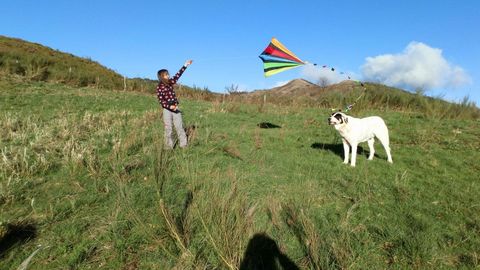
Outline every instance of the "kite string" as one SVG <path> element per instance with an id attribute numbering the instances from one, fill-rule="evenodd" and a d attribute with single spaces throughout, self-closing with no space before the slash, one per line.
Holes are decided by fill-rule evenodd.
<path id="1" fill-rule="evenodd" d="M 201 58 L 194 58 L 194 61 L 197 62 L 204 63 L 202 62 L 220 61 L 231 60 L 248 59 L 254 59 L 253 57 L 249 56 L 234 56 L 230 57 L 219 57 Z"/>
<path id="2" fill-rule="evenodd" d="M 365 93 L 366 88 L 364 86 L 363 90 L 365 90 L 356 98 L 354 102 L 348 105 L 346 105 L 344 111 L 347 112 L 353 109 L 353 105 L 354 107 L 360 99 Z M 330 109 L 333 111 L 341 111 L 341 109 L 335 108 Z M 363 86 L 363 83 L 362 84 Z"/>
<path id="3" fill-rule="evenodd" d="M 348 105 L 347 108 L 346 112 L 347 112 L 353 108 L 359 100 L 365 93 L 365 91 L 363 91 L 352 104 Z"/>
<path id="4" fill-rule="evenodd" d="M 336 71 L 336 69 L 337 68 L 326 65 L 322 65 L 321 68 L 326 69 L 328 69 L 327 68 L 333 72 L 339 73 L 340 75 L 344 75 L 347 79 L 355 82 L 361 85 L 364 91 L 356 98 L 354 102 L 350 104 L 345 106 L 345 112 L 352 110 L 353 106 L 355 106 L 360 99 L 365 93 L 366 88 L 365 87 L 362 81 L 356 80 L 351 79 L 351 75 L 346 72 L 340 71 L 341 72 Z M 332 111 L 340 110 L 338 108 L 332 108 Z"/>

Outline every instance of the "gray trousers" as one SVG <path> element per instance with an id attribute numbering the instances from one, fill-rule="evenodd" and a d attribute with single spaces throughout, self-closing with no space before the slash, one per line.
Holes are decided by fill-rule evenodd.
<path id="1" fill-rule="evenodd" d="M 174 146 L 173 134 L 172 130 L 174 126 L 175 128 L 179 142 L 179 146 L 183 148 L 187 146 L 187 138 L 183 126 L 182 113 L 174 113 L 166 109 L 163 109 L 163 114 L 164 128 L 165 146 L 168 148 L 173 148 Z"/>

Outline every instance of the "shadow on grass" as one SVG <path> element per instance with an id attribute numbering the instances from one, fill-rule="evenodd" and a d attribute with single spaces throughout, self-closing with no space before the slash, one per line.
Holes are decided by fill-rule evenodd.
<path id="1" fill-rule="evenodd" d="M 258 270 L 262 269 L 275 270 L 297 270 L 300 268 L 284 254 L 280 251 L 276 242 L 265 234 L 257 233 L 251 238 L 249 242 L 240 266 L 240 270 Z"/>
<path id="2" fill-rule="evenodd" d="M 337 144 L 325 143 L 313 143 L 310 148 L 322 150 L 329 151 L 343 158 L 344 153 L 343 146 L 341 143 Z M 364 156 L 368 156 L 369 152 L 359 145 L 357 148 L 357 154 L 360 155 Z M 379 158 L 379 157 L 375 152 L 374 157 Z"/>
<path id="3" fill-rule="evenodd" d="M 183 235 L 185 234 L 185 230 L 184 232 L 185 226 L 185 221 L 187 218 L 188 211 L 193 201 L 193 192 L 189 190 L 188 190 L 185 196 L 185 200 L 183 204 L 183 206 L 181 212 L 179 216 L 175 218 L 177 229 Z"/>
<path id="4" fill-rule="evenodd" d="M 0 234 L 0 259 L 4 257 L 11 248 L 15 246 L 20 244 L 24 244 L 33 239 L 37 237 L 37 229 L 34 223 L 21 223 L 19 224 L 6 224 L 6 231 L 3 236 Z"/>
<path id="5" fill-rule="evenodd" d="M 281 126 L 268 122 L 262 122 L 256 125 L 260 128 L 266 129 L 281 128 Z"/>
<path id="6" fill-rule="evenodd" d="M 187 138 L 189 142 L 195 138 L 196 136 L 196 131 L 198 127 L 195 125 L 189 125 L 184 128 Z"/>

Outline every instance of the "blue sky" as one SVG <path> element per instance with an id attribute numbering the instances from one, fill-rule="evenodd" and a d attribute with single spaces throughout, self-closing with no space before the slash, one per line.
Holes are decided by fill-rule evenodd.
<path id="1" fill-rule="evenodd" d="M 214 91 L 223 91 L 226 85 L 237 84 L 244 90 L 269 88 L 280 83 L 302 77 L 314 81 L 320 70 L 300 68 L 287 71 L 264 79 L 261 61 L 257 58 L 273 36 L 277 38 L 302 59 L 322 65 L 330 65 L 355 75 L 357 79 L 378 81 L 414 89 L 419 79 L 429 95 L 441 95 L 450 100 L 460 100 L 466 95 L 480 105 L 480 36 L 477 29 L 480 25 L 480 1 L 409 1 L 182 1 L 28 1 L 18 0 L 3 2 L 0 8 L 0 34 L 35 42 L 83 57 L 89 57 L 125 76 L 155 78 L 157 69 L 168 68 L 172 73 L 188 59 L 193 59 L 194 63 L 182 77 L 181 82 L 188 85 L 205 86 Z"/>

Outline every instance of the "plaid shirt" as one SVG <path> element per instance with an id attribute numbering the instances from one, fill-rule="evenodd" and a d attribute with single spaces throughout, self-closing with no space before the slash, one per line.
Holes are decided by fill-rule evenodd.
<path id="1" fill-rule="evenodd" d="M 177 72 L 173 78 L 169 79 L 169 84 L 166 84 L 163 82 L 161 80 L 157 87 L 157 96 L 160 103 L 163 108 L 170 110 L 170 106 L 173 105 L 178 105 L 179 103 L 178 99 L 177 98 L 173 87 L 186 69 L 186 67 L 182 65 L 182 68 Z"/>

